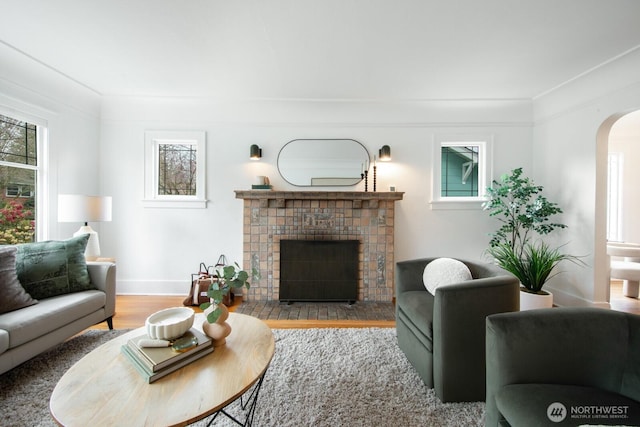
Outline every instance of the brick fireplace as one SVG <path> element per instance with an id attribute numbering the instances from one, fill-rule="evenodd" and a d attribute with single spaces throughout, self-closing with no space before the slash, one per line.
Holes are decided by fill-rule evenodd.
<path id="1" fill-rule="evenodd" d="M 243 218 L 243 267 L 248 268 L 257 268 L 262 278 L 252 281 L 250 290 L 246 291 L 246 299 L 257 301 L 279 300 L 280 260 L 280 240 L 356 240 L 360 241 L 358 284 L 358 300 L 390 302 L 394 295 L 394 234 L 395 202 L 403 199 L 403 192 L 336 192 L 236 190 L 236 198 L 244 199 Z"/>

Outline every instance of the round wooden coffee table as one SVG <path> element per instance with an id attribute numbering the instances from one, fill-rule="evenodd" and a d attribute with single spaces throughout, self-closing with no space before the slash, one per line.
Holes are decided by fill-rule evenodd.
<path id="1" fill-rule="evenodd" d="M 239 398 L 253 386 L 253 397 L 257 398 L 256 388 L 260 385 L 274 353 L 275 343 L 272 332 L 266 324 L 257 318 L 231 312 L 228 321 L 233 329 L 224 346 L 216 347 L 214 352 L 150 384 L 143 379 L 130 362 L 121 352 L 121 347 L 129 339 L 145 332 L 143 327 L 120 336 L 100 346 L 84 357 L 69 369 L 57 383 L 50 400 L 50 410 L 56 422 L 65 426 L 129 425 L 134 426 L 180 426 L 192 423 L 215 413 L 224 413 L 224 407 Z M 193 326 L 200 329 L 204 316 L 198 313 Z M 246 420 L 251 421 L 251 409 Z"/>

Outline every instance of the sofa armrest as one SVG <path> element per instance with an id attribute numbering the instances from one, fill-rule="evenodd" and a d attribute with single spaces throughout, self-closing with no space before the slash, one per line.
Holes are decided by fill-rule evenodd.
<path id="1" fill-rule="evenodd" d="M 624 370 L 628 363 L 630 331 L 625 313 L 598 308 L 572 307 L 533 310 L 515 313 L 506 313 L 489 316 L 486 321 L 486 367 L 487 373 L 486 426 L 497 426 L 500 417 L 495 400 L 495 395 L 504 385 L 538 383 L 567 384 L 593 387 L 624 394 L 623 385 Z"/>
<path id="2" fill-rule="evenodd" d="M 92 283 L 96 288 L 105 292 L 106 296 L 105 310 L 107 317 L 112 317 L 115 313 L 116 289 L 116 264 L 109 262 L 88 261 L 87 266 Z"/>
<path id="3" fill-rule="evenodd" d="M 424 259 L 419 259 L 397 262 L 395 270 L 395 278 L 396 298 L 401 293 L 409 291 L 424 290 L 426 289 L 423 283 L 423 273 L 425 268 L 428 263 L 436 258 L 422 258 Z"/>
<path id="4" fill-rule="evenodd" d="M 491 314 L 515 311 L 519 310 L 519 283 L 515 277 L 506 275 L 477 279 L 454 285 L 436 288 L 433 323 L 434 351 L 434 387 L 439 397 L 444 401 L 459 401 L 478 400 L 478 396 L 485 397 L 485 327 L 486 317 Z"/>

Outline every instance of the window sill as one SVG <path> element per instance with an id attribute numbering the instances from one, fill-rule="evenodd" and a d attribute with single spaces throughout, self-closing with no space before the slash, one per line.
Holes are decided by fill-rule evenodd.
<path id="1" fill-rule="evenodd" d="M 431 210 L 482 210 L 482 205 L 485 201 L 484 199 L 462 200 L 464 199 L 450 200 L 441 200 L 432 200 L 428 203 L 430 203 Z"/>
<path id="2" fill-rule="evenodd" d="M 142 204 L 144 208 L 170 208 L 193 209 L 206 209 L 208 200 L 184 200 L 186 199 L 178 200 L 150 199 L 143 199 Z"/>

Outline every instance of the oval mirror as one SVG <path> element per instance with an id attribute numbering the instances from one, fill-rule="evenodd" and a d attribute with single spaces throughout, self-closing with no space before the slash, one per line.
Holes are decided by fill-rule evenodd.
<path id="1" fill-rule="evenodd" d="M 289 142 L 280 150 L 278 157 L 277 164 L 280 175 L 289 183 L 296 186 L 351 186 L 360 182 L 363 169 L 369 165 L 369 154 L 365 147 L 357 141 L 350 139 L 297 139 Z"/>

